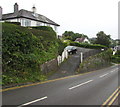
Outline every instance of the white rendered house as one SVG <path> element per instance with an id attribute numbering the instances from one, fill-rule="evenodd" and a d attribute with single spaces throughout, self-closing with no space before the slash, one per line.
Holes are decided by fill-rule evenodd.
<path id="1" fill-rule="evenodd" d="M 14 11 L 13 13 L 3 14 L 2 13 L 2 9 L 0 6 L 0 18 L 4 23 L 4 21 L 13 22 L 19 22 L 22 24 L 20 25 L 25 27 L 30 26 L 48 26 L 52 27 L 57 33 L 57 27 L 59 26 L 61 25 L 59 25 L 53 21 L 46 17 L 37 13 L 36 14 L 36 9 L 34 5 L 32 8 L 33 11 L 28 11 L 23 9 L 19 10 L 19 7 L 17 3 L 15 3 L 14 7 Z"/>
<path id="2" fill-rule="evenodd" d="M 75 42 L 86 43 L 90 43 L 90 42 L 87 38 L 83 37 L 79 38 L 76 38 Z"/>

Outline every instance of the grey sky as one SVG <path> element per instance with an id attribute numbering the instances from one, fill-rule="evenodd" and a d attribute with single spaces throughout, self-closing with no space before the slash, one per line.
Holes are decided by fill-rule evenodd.
<path id="1" fill-rule="evenodd" d="M 110 34 L 113 39 L 119 38 L 118 37 L 118 1 L 120 0 L 0 0 L 0 7 L 1 5 L 3 9 L 3 13 L 9 13 L 13 12 L 13 6 L 15 2 L 17 2 L 19 6 L 19 9 L 22 9 L 31 10 L 32 6 L 35 5 L 37 9 L 37 13 L 44 15 L 51 19 L 57 23 L 61 25 L 60 26 L 58 29 L 58 34 L 60 34 L 60 35 L 66 31 L 73 31 L 77 33 L 82 33 L 88 35 L 88 37 L 96 37 L 96 35 L 99 31 L 103 31 L 107 34 Z"/>

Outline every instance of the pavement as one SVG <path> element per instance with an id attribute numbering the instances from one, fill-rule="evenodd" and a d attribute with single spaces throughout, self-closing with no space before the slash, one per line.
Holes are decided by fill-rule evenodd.
<path id="1" fill-rule="evenodd" d="M 25 87 L 26 86 L 10 89 L 6 90 L 8 91 L 3 90 L 2 94 L 3 98 L 2 103 L 3 101 L 3 105 L 10 105 L 18 107 L 22 107 L 28 105 L 28 106 L 33 105 L 77 105 L 81 106 L 86 105 L 96 105 L 99 107 L 101 107 L 101 105 L 107 104 L 114 100 L 115 99 L 112 99 L 114 96 L 110 98 L 110 96 L 114 93 L 115 93 L 118 88 L 118 72 L 120 72 L 118 68 L 120 65 L 116 65 L 103 69 L 95 71 L 80 75 L 76 75 L 59 79 L 54 80 L 50 80 L 47 82 L 30 85 Z"/>

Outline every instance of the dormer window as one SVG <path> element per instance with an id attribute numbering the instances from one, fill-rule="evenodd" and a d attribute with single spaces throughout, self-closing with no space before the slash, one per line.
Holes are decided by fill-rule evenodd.
<path id="1" fill-rule="evenodd" d="M 36 13 L 32 13 L 33 16 L 37 18 L 40 16 Z"/>

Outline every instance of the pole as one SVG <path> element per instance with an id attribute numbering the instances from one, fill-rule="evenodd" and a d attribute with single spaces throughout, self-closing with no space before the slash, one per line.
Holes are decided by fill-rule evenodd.
<path id="1" fill-rule="evenodd" d="M 83 61 L 83 53 L 82 52 L 80 53 L 81 59 L 81 64 Z"/>

